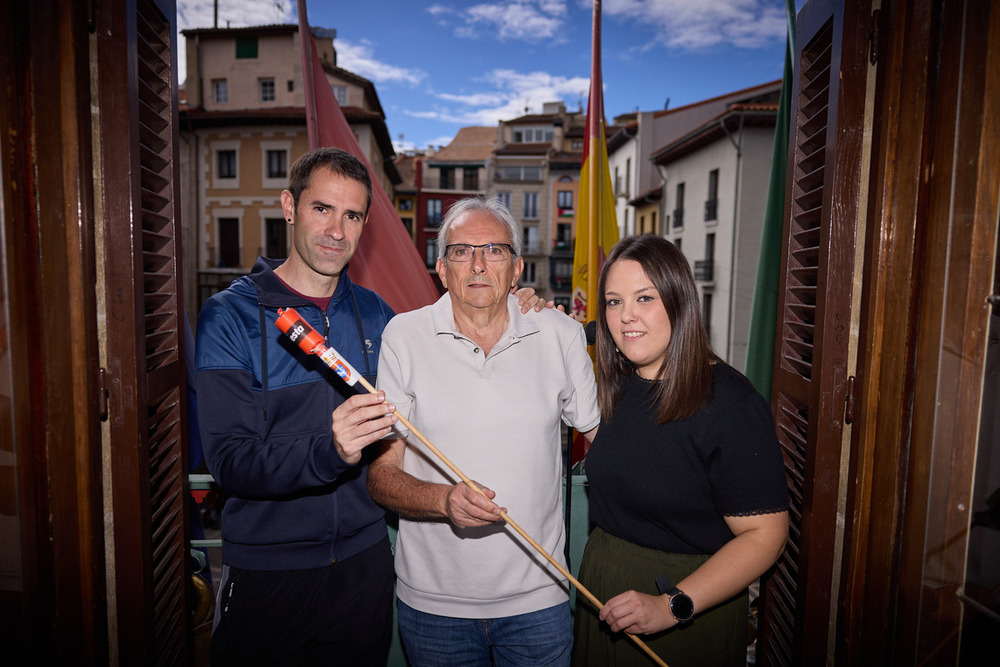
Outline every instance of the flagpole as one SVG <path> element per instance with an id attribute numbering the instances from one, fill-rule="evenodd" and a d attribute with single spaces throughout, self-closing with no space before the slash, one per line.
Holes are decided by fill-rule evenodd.
<path id="1" fill-rule="evenodd" d="M 308 26 L 306 4 L 305 0 L 297 0 L 297 6 L 302 63 L 306 115 L 307 133 L 311 151 L 319 147 L 319 139 L 317 119 L 317 112 L 313 78 L 312 37 Z"/>
<path id="2" fill-rule="evenodd" d="M 598 249 L 599 230 L 601 226 L 600 215 L 600 189 L 603 179 L 601 178 L 603 165 L 598 165 L 600 129 L 603 118 L 601 67 L 601 0 L 594 0 L 593 11 L 592 46 L 592 63 L 589 98 L 588 118 L 588 154 L 587 159 L 590 166 L 588 173 L 588 208 L 589 214 L 587 258 L 587 291 L 586 322 L 595 319 L 597 307 L 598 260 L 599 256 Z"/>

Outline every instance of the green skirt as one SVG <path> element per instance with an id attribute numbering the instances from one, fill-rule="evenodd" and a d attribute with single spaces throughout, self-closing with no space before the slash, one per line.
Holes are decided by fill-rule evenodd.
<path id="1" fill-rule="evenodd" d="M 589 537 L 582 557 L 578 580 L 603 603 L 628 589 L 656 595 L 655 577 L 666 573 L 671 583 L 676 584 L 707 560 L 708 556 L 673 554 L 638 546 L 610 535 L 596 527 Z M 697 615 L 690 623 L 655 634 L 637 636 L 670 667 L 745 667 L 747 658 L 748 595 L 745 591 L 723 604 Z M 613 633 L 598 617 L 598 613 L 584 596 L 578 594 L 575 614 L 573 666 L 647 667 L 655 663 L 623 633 Z"/>

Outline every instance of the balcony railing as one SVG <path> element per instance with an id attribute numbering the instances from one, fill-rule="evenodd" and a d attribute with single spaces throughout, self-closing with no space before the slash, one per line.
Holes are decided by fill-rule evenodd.
<path id="1" fill-rule="evenodd" d="M 673 228 L 678 228 L 683 227 L 684 208 L 678 208 L 673 210 L 673 217 L 672 224 Z"/>
<path id="2" fill-rule="evenodd" d="M 714 279 L 714 260 L 710 259 L 703 260 L 696 260 L 694 263 L 694 276 L 696 281 L 707 282 L 712 282 Z"/>
<path id="3" fill-rule="evenodd" d="M 710 199 L 705 201 L 705 212 L 704 221 L 712 221 L 717 219 L 717 211 L 718 199 Z"/>

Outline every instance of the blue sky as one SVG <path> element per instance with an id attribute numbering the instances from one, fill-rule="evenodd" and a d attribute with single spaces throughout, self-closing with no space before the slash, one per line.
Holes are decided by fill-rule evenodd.
<path id="1" fill-rule="evenodd" d="M 540 112 L 543 102 L 563 100 L 571 111 L 587 104 L 591 52 L 592 0 L 364 0 L 307 0 L 310 26 L 335 29 L 338 65 L 373 81 L 386 115 L 386 121 L 397 150 L 447 144 L 461 126 L 489 125 L 530 112 Z M 782 77 L 786 27 L 784 0 L 603 0 L 602 69 L 606 118 L 638 109 L 646 111 L 673 108 Z M 219 0 L 219 25 L 239 26 L 297 22 L 295 0 Z M 178 28 L 212 27 L 213 0 L 177 0 Z M 181 62 L 180 80 L 184 81 L 185 65 Z"/>

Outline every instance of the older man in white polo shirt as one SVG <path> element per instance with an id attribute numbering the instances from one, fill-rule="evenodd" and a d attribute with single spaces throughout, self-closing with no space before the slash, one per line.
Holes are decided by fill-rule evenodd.
<path id="1" fill-rule="evenodd" d="M 506 206 L 495 198 L 460 200 L 448 212 L 439 231 L 437 271 L 449 291 L 431 306 L 394 317 L 383 332 L 377 383 L 389 401 L 464 472 L 483 486 L 549 554 L 562 559 L 565 537 L 561 515 L 561 420 L 592 438 L 600 421 L 594 376 L 581 325 L 555 309 L 522 314 L 510 292 L 523 270 L 519 229 Z M 463 485 L 423 445 L 398 428 L 382 446 L 369 471 L 369 490 L 373 499 L 401 516 L 396 551 L 398 614 L 401 637 L 411 665 L 568 665 L 572 640 L 567 583 L 557 570 L 499 521 L 500 506 Z"/>

